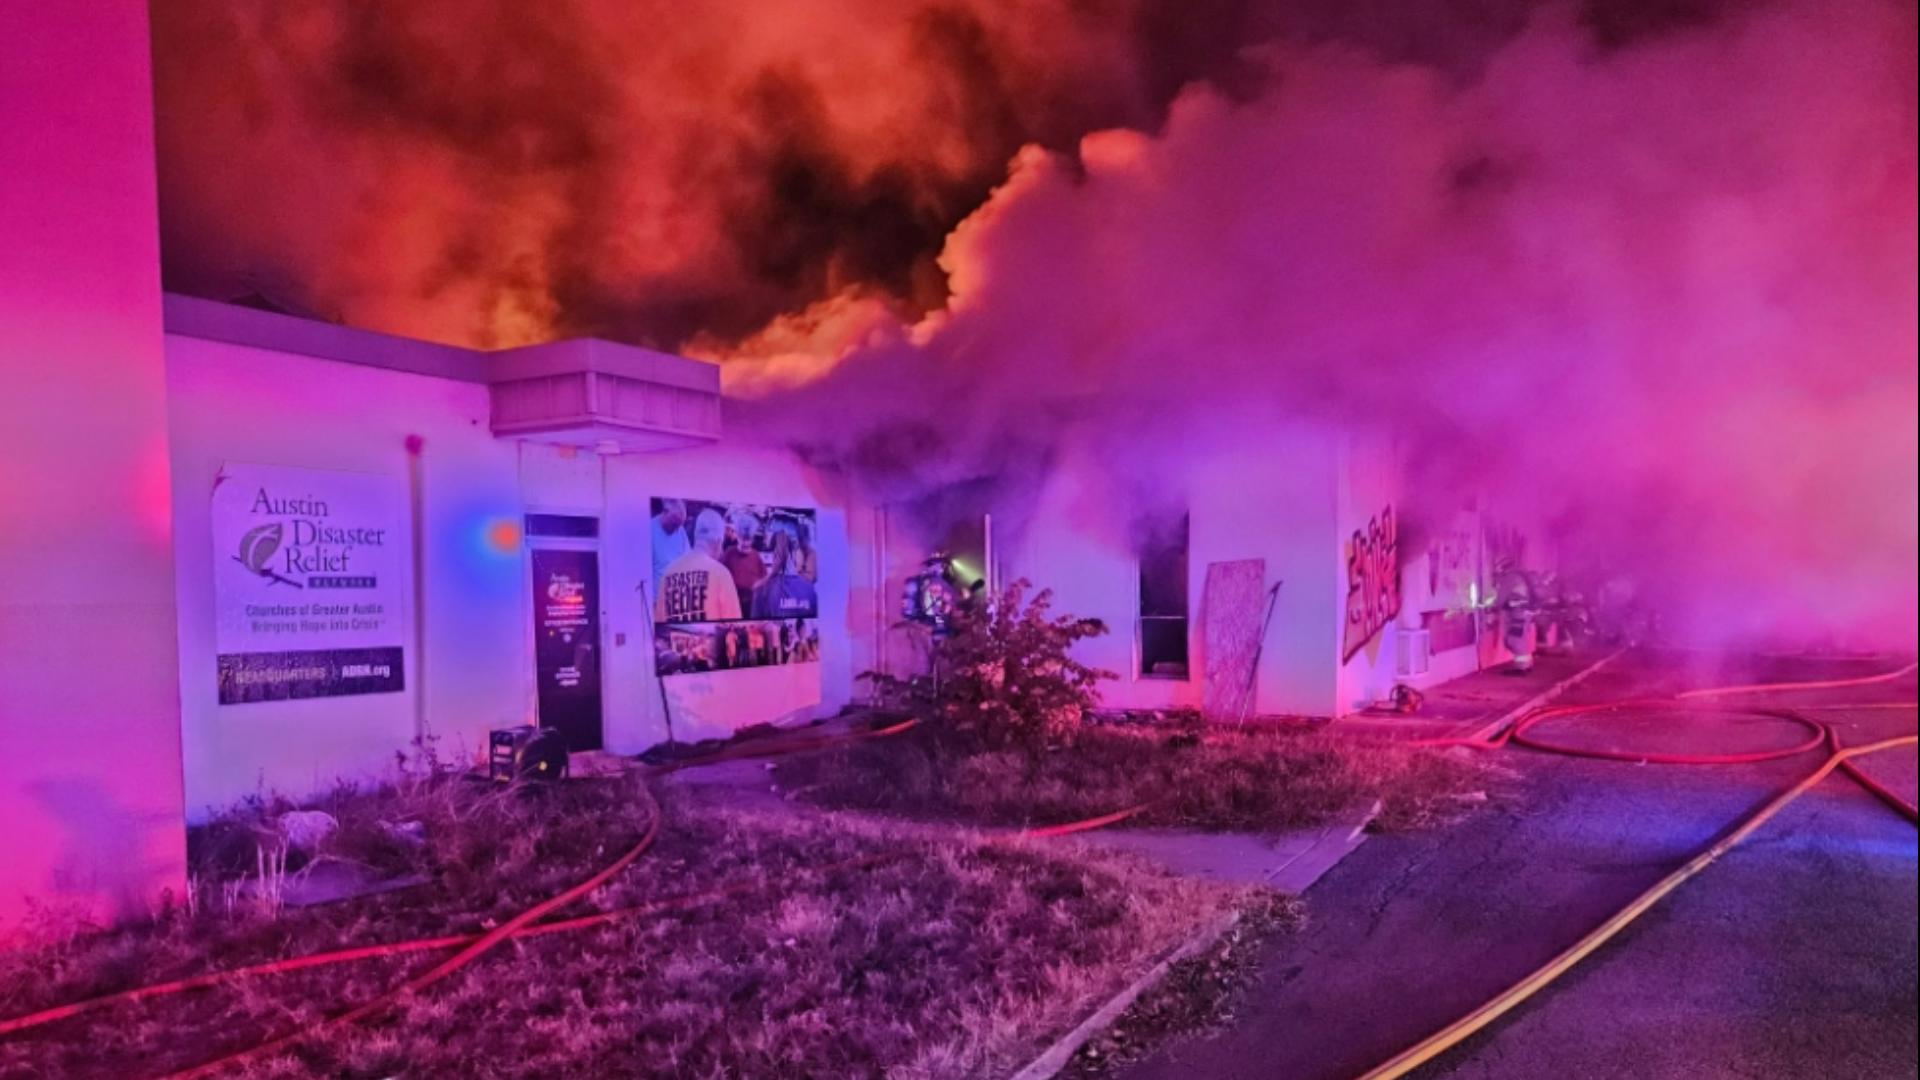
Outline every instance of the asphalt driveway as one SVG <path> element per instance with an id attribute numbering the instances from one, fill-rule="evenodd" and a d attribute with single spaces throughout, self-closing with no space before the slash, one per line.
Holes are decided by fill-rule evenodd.
<path id="1" fill-rule="evenodd" d="M 1486 811 L 1449 830 L 1374 838 L 1310 890 L 1310 928 L 1271 947 L 1229 1029 L 1168 1044 L 1124 1074 L 1130 1079 L 1354 1077 L 1484 1002 L 1568 945 L 1820 761 L 1818 754 L 1735 768 L 1602 763 L 1511 749 L 1498 759 L 1516 773 Z M 1837 775 L 1650 912 L 1573 972 L 1418 1074 L 1436 1077 L 1910 1077 L 1916 1075 L 1916 831 L 1912 824 Z M 1867 668 L 1773 662 L 1732 671 L 1684 672 L 1675 658 L 1642 656 L 1584 684 L 1569 700 L 1605 700 L 1741 678 L 1807 677 Z M 1914 730 L 1912 711 L 1818 712 L 1853 743 Z M 1866 689 L 1802 694 L 1768 704 L 1914 700 L 1914 681 Z M 1793 740 L 1789 726 L 1749 719 L 1697 735 L 1698 742 Z M 1874 773 L 1913 798 L 1915 752 L 1903 748 L 1871 760 Z M 1575 733 L 1601 740 L 1645 734 L 1626 727 Z M 1675 746 L 1696 739 L 1696 733 L 1678 729 L 1652 733 Z"/>

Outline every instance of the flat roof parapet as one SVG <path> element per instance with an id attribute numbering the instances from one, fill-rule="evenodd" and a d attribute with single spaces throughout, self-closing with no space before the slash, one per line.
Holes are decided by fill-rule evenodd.
<path id="1" fill-rule="evenodd" d="M 484 383 L 487 378 L 483 352 L 169 292 L 163 296 L 164 330 L 168 334 L 466 382 Z"/>
<path id="2" fill-rule="evenodd" d="M 571 339 L 490 352 L 428 342 L 209 300 L 168 293 L 163 300 L 167 334 L 489 386 L 491 429 L 495 435 L 605 450 L 648 451 L 713 442 L 721 436 L 720 371 L 715 364 L 599 339 Z"/>

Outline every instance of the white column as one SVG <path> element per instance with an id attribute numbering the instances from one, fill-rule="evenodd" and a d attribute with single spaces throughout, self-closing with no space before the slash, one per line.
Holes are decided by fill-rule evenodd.
<path id="1" fill-rule="evenodd" d="M 85 3 L 0 3 L 0 940 L 33 927 L 20 921 L 29 900 L 93 919 L 139 914 L 185 881 L 167 413 L 160 293 L 149 38 L 144 0 L 91 0 Z"/>

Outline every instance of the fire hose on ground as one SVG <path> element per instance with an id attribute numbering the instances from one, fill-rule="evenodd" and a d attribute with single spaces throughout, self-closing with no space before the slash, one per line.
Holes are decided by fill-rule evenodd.
<path id="1" fill-rule="evenodd" d="M 626 919 L 687 909 L 720 898 L 766 888 L 771 883 L 760 877 L 733 881 L 717 887 L 650 903 L 548 922 L 540 920 L 607 883 L 647 852 L 658 837 L 663 813 L 644 786 L 640 789 L 649 804 L 649 823 L 636 844 L 588 879 L 527 909 L 486 933 L 422 938 L 322 952 L 187 977 L 69 1003 L 0 1022 L 0 1036 L 111 1007 L 219 986 L 231 981 L 364 960 L 458 949 L 452 956 L 369 1001 L 254 1046 L 167 1075 L 163 1080 L 197 1080 L 268 1054 L 289 1049 L 322 1032 L 367 1019 L 459 971 L 504 941 L 596 927 Z M 731 760 L 777 756 L 903 733 L 917 724 L 908 720 L 867 731 L 734 746 L 649 770 L 659 775 Z M 1104 815 L 1056 825 L 1023 829 L 1013 835 L 1025 838 L 1051 838 L 1100 828 L 1134 817 L 1156 804 L 1149 802 Z M 907 857 L 905 851 L 844 860 L 815 869 L 823 873 L 870 868 Z"/>
<path id="2" fill-rule="evenodd" d="M 1669 754 L 1617 751 L 1560 744 L 1533 733 L 1531 729 L 1556 718 L 1744 695 L 1856 687 L 1895 681 L 1917 669 L 1918 664 L 1894 671 L 1861 678 L 1737 686 L 1688 691 L 1669 698 L 1550 707 L 1532 712 L 1491 739 L 1419 739 L 1414 745 L 1495 750 L 1512 743 L 1547 752 L 1598 759 L 1683 764 L 1736 764 L 1787 758 L 1825 745 L 1830 754 L 1816 770 L 1751 813 L 1722 838 L 1646 890 L 1574 944 L 1478 1008 L 1363 1075 L 1360 1080 L 1395 1080 L 1430 1062 L 1497 1020 L 1566 973 L 1678 888 L 1706 868 L 1838 769 L 1911 821 L 1920 822 L 1916 806 L 1873 779 L 1855 764 L 1855 759 L 1884 750 L 1920 744 L 1920 735 L 1906 735 L 1844 748 L 1834 727 L 1786 710 L 1730 706 L 1689 706 L 1697 710 L 1767 716 L 1789 721 L 1808 730 L 1810 737 L 1789 747 L 1731 754 Z M 1920 702 L 1815 705 L 1819 709 L 1920 708 Z"/>
<path id="3" fill-rule="evenodd" d="M 657 838 L 663 813 L 647 794 L 651 812 L 649 823 L 638 842 L 607 866 L 584 881 L 530 907 L 468 943 L 455 954 L 365 1003 L 246 1049 L 168 1075 L 168 1080 L 191 1080 L 212 1075 L 243 1062 L 292 1047 L 324 1031 L 353 1024 L 374 1015 L 457 972 L 542 917 L 605 884 L 648 851 Z"/>
<path id="4" fill-rule="evenodd" d="M 1532 729 L 1551 719 L 1741 694 L 1852 687 L 1893 681 L 1916 669 L 1911 665 L 1898 671 L 1856 679 L 1730 687 L 1686 692 L 1671 699 L 1643 699 L 1537 709 L 1492 739 L 1422 739 L 1412 745 L 1492 750 L 1513 743 L 1548 752 L 1601 759 L 1688 764 L 1739 764 L 1790 757 L 1826 745 L 1831 755 L 1815 772 L 1762 807 L 1721 840 L 1665 878 L 1563 953 L 1478 1009 L 1365 1075 L 1364 1080 L 1400 1077 L 1445 1052 L 1545 987 L 1838 768 L 1867 790 L 1915 821 L 1916 808 L 1860 770 L 1852 759 L 1878 751 L 1920 742 L 1920 737 L 1904 736 L 1844 749 L 1833 729 L 1789 710 L 1700 705 L 1702 710 L 1779 718 L 1807 729 L 1810 737 L 1788 747 L 1726 754 L 1653 754 L 1563 745 L 1535 734 Z M 224 984 L 229 981 L 367 959 L 457 949 L 454 955 L 367 1002 L 268 1041 L 167 1076 L 164 1080 L 198 1080 L 262 1055 L 288 1049 L 321 1032 L 367 1019 L 453 974 L 507 940 L 601 926 L 622 919 L 683 909 L 717 898 L 767 886 L 758 877 L 652 903 L 544 923 L 538 921 L 606 883 L 643 855 L 657 838 L 663 813 L 653 802 L 648 827 L 633 847 L 587 880 L 529 908 L 486 933 L 425 938 L 324 952 L 189 977 L 88 999 L 0 1022 L 0 1036 L 105 1008 Z M 822 748 L 855 739 L 891 736 L 914 727 L 912 720 L 862 733 L 789 740 L 765 746 L 746 744 L 658 768 L 660 773 L 729 760 L 772 756 Z M 1041 838 L 1088 831 L 1131 818 L 1155 805 L 1151 801 L 1092 819 L 1021 831 L 1020 836 Z M 822 872 L 867 868 L 900 858 L 904 854 L 885 854 L 829 864 Z M 1911 703 L 1875 703 L 1824 708 L 1915 708 Z"/>

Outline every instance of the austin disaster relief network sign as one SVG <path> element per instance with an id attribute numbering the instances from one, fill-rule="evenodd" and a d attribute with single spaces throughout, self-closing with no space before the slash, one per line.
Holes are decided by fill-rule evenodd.
<path id="1" fill-rule="evenodd" d="M 224 704 L 401 691 L 404 687 L 402 642 L 407 553 L 403 496 L 396 478 L 377 474 L 228 463 L 215 484 L 211 506 L 219 702 Z"/>

